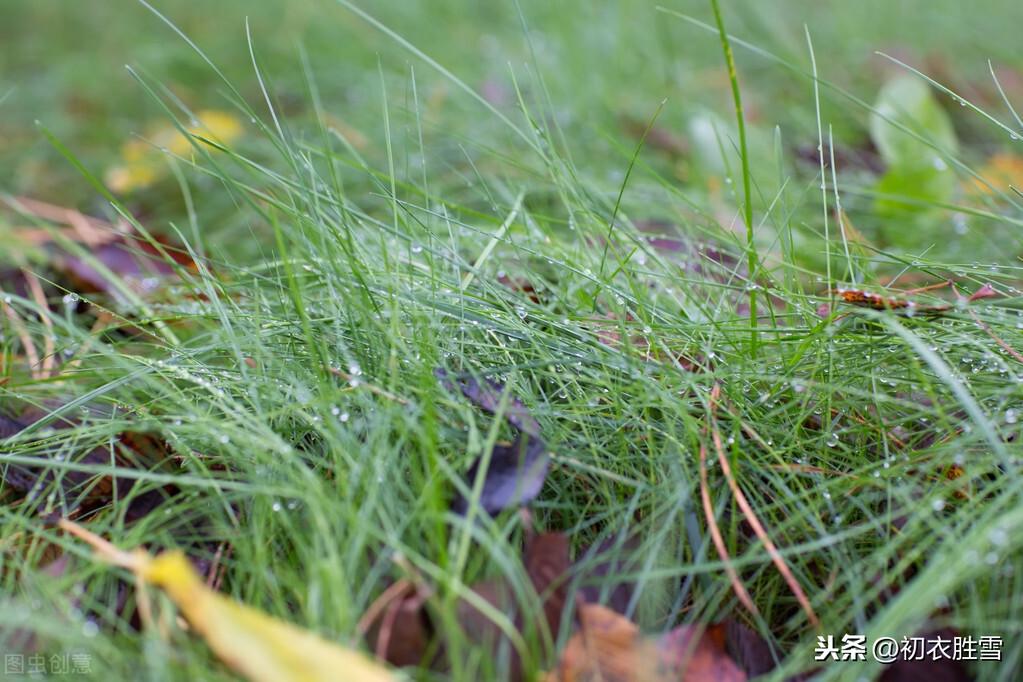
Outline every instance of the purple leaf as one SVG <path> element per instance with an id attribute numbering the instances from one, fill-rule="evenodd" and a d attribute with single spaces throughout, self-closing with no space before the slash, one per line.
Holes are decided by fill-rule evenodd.
<path id="1" fill-rule="evenodd" d="M 467 485 L 472 488 L 480 475 L 484 477 L 479 500 L 480 507 L 488 513 L 494 514 L 504 509 L 528 503 L 536 497 L 542 488 L 549 466 L 549 458 L 544 441 L 540 437 L 540 426 L 524 404 L 513 396 L 508 396 L 505 410 L 500 414 L 520 433 L 511 444 L 496 444 L 488 456 L 482 456 L 475 461 L 469 471 Z M 492 414 L 498 414 L 506 388 L 490 380 L 482 384 L 469 376 L 451 377 L 446 370 L 439 368 L 434 372 L 445 387 L 453 391 L 457 388 L 474 404 Z M 451 506 L 457 514 L 465 514 L 471 502 L 459 493 Z"/>
<path id="2" fill-rule="evenodd" d="M 543 441 L 527 434 L 522 434 L 510 445 L 495 445 L 485 471 L 480 472 L 486 457 L 479 457 L 469 471 L 467 484 L 471 487 L 482 472 L 485 477 L 479 500 L 480 507 L 490 514 L 495 514 L 503 509 L 528 503 L 536 497 L 542 488 L 549 466 L 549 458 Z M 454 512 L 464 515 L 468 510 L 471 501 L 459 495 L 452 505 Z"/>
<path id="3" fill-rule="evenodd" d="M 439 368 L 434 373 L 450 391 L 454 391 L 456 387 L 474 404 L 492 414 L 497 414 L 505 389 L 503 385 L 488 380 L 483 384 L 471 377 L 464 376 L 452 378 L 446 370 Z M 516 398 L 511 396 L 505 410 L 502 415 L 511 425 L 523 432 L 538 438 L 540 434 L 540 428 L 538 423 L 529 412 L 528 408 Z"/>

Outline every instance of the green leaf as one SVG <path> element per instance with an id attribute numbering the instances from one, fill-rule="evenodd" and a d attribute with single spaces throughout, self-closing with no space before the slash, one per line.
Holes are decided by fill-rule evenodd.
<path id="1" fill-rule="evenodd" d="M 870 135 L 889 169 L 874 188 L 879 195 L 875 202 L 875 212 L 882 218 L 902 218 L 919 217 L 934 210 L 936 204 L 948 201 L 955 188 L 954 177 L 944 157 L 957 151 L 957 139 L 949 117 L 939 104 L 928 84 L 914 76 L 904 75 L 887 82 L 880 91 L 870 122 Z"/>
<path id="2" fill-rule="evenodd" d="M 889 167 L 902 169 L 932 167 L 944 170 L 945 164 L 942 155 L 926 142 L 899 128 L 907 128 L 947 153 L 954 154 L 957 148 L 957 139 L 949 117 L 937 101 L 930 86 L 916 77 L 905 75 L 888 81 L 880 91 L 870 122 L 870 134 L 883 159 Z"/>

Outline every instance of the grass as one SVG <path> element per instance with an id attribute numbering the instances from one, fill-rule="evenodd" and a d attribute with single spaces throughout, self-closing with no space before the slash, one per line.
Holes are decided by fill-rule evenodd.
<path id="1" fill-rule="evenodd" d="M 978 200 L 963 190 L 895 225 L 875 212 L 873 180 L 864 170 L 825 168 L 827 147 L 863 148 L 872 99 L 894 66 L 871 51 L 892 51 L 970 101 L 970 107 L 946 106 L 962 142 L 947 171 L 965 183 L 990 153 L 1020 146 L 977 110 L 1015 126 L 991 85 L 987 63 L 1019 73 L 1011 2 L 979 14 L 952 3 L 784 4 L 780 11 L 724 4 L 742 90 L 747 154 L 729 121 L 732 92 L 708 6 L 578 2 L 547 4 L 386 3 L 363 12 L 343 2 L 223 3 L 199 12 L 192 3 L 161 3 L 158 9 L 207 53 L 216 70 L 143 6 L 111 10 L 41 1 L 4 8 L 3 128 L 0 164 L 14 172 L 4 189 L 107 215 L 137 216 L 147 230 L 177 236 L 203 266 L 153 302 L 82 295 L 145 334 L 95 332 L 84 308 L 7 294 L 31 336 L 73 362 L 49 381 L 32 381 L 23 367 L 24 344 L 9 319 L 0 323 L 5 413 L 35 404 L 51 415 L 2 444 L 4 460 L 69 472 L 79 456 L 129 430 L 159 434 L 173 451 L 175 465 L 126 469 L 146 487 L 174 482 L 182 494 L 133 524 L 115 504 L 88 518 L 88 527 L 124 547 L 181 545 L 208 559 L 227 546 L 225 593 L 343 642 L 355 642 L 358 619 L 389 583 L 413 569 L 438 590 L 430 612 L 446 643 L 447 680 L 500 679 L 508 664 L 466 637 L 458 604 L 478 579 L 503 575 L 527 608 L 537 608 L 520 560 L 522 524 L 514 512 L 469 524 L 448 512 L 451 495 L 473 458 L 507 435 L 498 424 L 437 384 L 435 367 L 470 372 L 508 383 L 538 417 L 554 456 L 552 470 L 532 511 L 538 527 L 569 532 L 578 555 L 591 543 L 635 535 L 641 546 L 619 551 L 624 575 L 638 586 L 632 615 L 648 631 L 733 617 L 746 621 L 784 654 L 773 679 L 811 669 L 817 633 L 910 636 L 940 626 L 1004 638 L 1003 663 L 975 665 L 977 680 L 1013 680 L 1022 666 L 1020 395 L 1023 315 L 1019 305 L 1020 197 L 1005 187 Z M 197 640 L 136 630 L 126 618 L 124 576 L 97 563 L 9 491 L 0 512 L 4 599 L 0 628 L 33 630 L 50 652 L 84 651 L 102 679 L 232 679 Z M 36 119 L 96 178 L 117 159 L 121 142 L 153 121 L 189 123 L 181 105 L 236 111 L 246 133 L 225 152 L 196 141 L 194 153 L 171 159 L 164 181 L 109 203 L 30 124 Z M 1004 294 L 935 316 L 855 309 L 838 303 L 828 289 L 853 282 L 907 288 L 952 277 L 969 293 L 989 283 Z M 819 632 L 746 522 L 712 446 L 713 411 L 730 472 L 821 621 Z M 700 445 L 709 448 L 709 494 L 732 565 L 760 614 L 744 611 L 708 531 L 700 487 Z M 648 136 L 638 155 L 620 120 L 650 121 L 667 96 L 653 129 L 687 134 L 690 153 L 667 153 Z M 746 301 L 760 298 L 758 352 L 752 353 Z M 873 678 L 876 667 L 831 667 L 825 679 Z M 676 252 L 652 247 L 644 224 L 685 246 Z M 795 148 L 821 143 L 823 164 L 797 162 Z M 58 550 L 72 561 L 57 578 L 41 571 Z M 923 64 L 936 51 L 956 57 L 941 74 Z M 42 258 L 11 251 L 0 257 L 43 270 Z M 6 211 L 0 234 L 15 234 L 27 218 Z M 547 668 L 540 643 L 526 638 L 531 666 Z M 53 31 L 44 53 L 27 27 Z M 52 429 L 60 414 L 82 420 L 74 429 Z M 803 23 L 816 48 L 813 73 Z M 537 296 L 504 283 L 527 281 Z M 94 45 L 75 36 L 93 26 Z"/>

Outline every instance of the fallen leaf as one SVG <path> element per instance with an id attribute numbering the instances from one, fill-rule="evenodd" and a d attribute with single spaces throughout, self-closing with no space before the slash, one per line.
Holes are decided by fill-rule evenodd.
<path id="1" fill-rule="evenodd" d="M 887 218 L 906 218 L 927 212 L 936 205 L 947 201 L 955 187 L 955 178 L 941 152 L 953 155 L 957 150 L 957 139 L 949 117 L 937 100 L 928 84 L 916 76 L 900 75 L 888 81 L 881 89 L 870 118 L 870 135 L 888 169 L 875 186 L 878 197 L 875 201 L 875 212 Z M 893 230 L 887 235 L 895 239 L 900 234 Z"/>
<path id="2" fill-rule="evenodd" d="M 169 279 L 177 275 L 175 268 L 168 262 L 163 253 L 178 265 L 187 269 L 195 269 L 195 264 L 187 254 L 160 241 L 161 249 L 156 248 L 146 240 L 132 236 L 120 236 L 114 240 L 92 249 L 89 254 L 97 263 L 78 255 L 66 254 L 57 259 L 57 265 L 69 277 L 72 290 L 82 293 L 94 293 L 99 292 L 115 296 L 119 295 L 118 289 L 104 273 L 104 269 L 119 279 L 131 290 L 140 295 L 150 295 Z"/>
<path id="3" fill-rule="evenodd" d="M 699 625 L 683 625 L 672 630 L 661 637 L 657 644 L 659 655 L 658 676 L 652 679 L 665 680 L 681 680 L 687 682 L 739 682 L 747 680 L 747 675 L 726 653 L 726 628 L 723 623 L 705 628 Z"/>
<path id="4" fill-rule="evenodd" d="M 528 503 L 538 495 L 545 481 L 550 459 L 545 443 L 539 436 L 540 425 L 518 398 L 508 397 L 503 417 L 520 432 L 511 444 L 497 443 L 490 452 L 480 456 L 472 465 L 467 475 L 470 491 L 480 475 L 484 477 L 479 499 L 479 506 L 489 514 L 495 514 L 503 509 Z M 493 414 L 498 414 L 505 390 L 503 386 L 489 381 L 482 383 L 470 377 L 451 378 L 445 370 L 439 369 L 434 373 L 450 391 L 457 388 L 476 405 Z M 451 507 L 457 514 L 464 514 L 468 511 L 471 501 L 458 493 Z"/>
<path id="5" fill-rule="evenodd" d="M 852 146 L 836 145 L 833 149 L 826 144 L 823 148 L 823 157 L 825 168 L 830 169 L 833 156 L 836 171 L 860 170 L 875 174 L 881 174 L 885 169 L 885 165 L 870 141 L 866 140 L 861 146 Z M 798 145 L 794 150 L 794 155 L 796 159 L 819 171 L 822 152 L 816 143 Z"/>
<path id="6" fill-rule="evenodd" d="M 979 178 L 969 178 L 965 183 L 965 190 L 967 194 L 973 197 L 989 196 L 1012 187 L 1023 188 L 1023 158 L 1010 153 L 1000 152 L 991 156 L 981 168 L 976 171 Z"/>
<path id="7" fill-rule="evenodd" d="M 658 637 L 644 637 L 636 625 L 620 614 L 601 606 L 586 604 L 580 608 L 580 628 L 565 647 L 557 667 L 546 675 L 546 682 L 744 682 L 748 676 L 729 656 L 725 649 L 725 626 L 682 625 Z"/>
<path id="8" fill-rule="evenodd" d="M 586 604 L 579 608 L 580 630 L 567 643 L 556 668 L 546 675 L 545 682 L 584 682 L 599 680 L 606 682 L 636 682 L 653 678 L 643 676 L 650 672 L 651 663 L 637 654 L 637 647 L 643 645 L 638 626 L 620 614 L 603 606 Z M 646 670 L 640 670 L 641 663 Z"/>
<path id="9" fill-rule="evenodd" d="M 542 440 L 527 434 L 521 435 L 510 444 L 495 444 L 489 456 L 482 456 L 475 461 L 467 473 L 469 488 L 480 475 L 484 475 L 484 482 L 479 498 L 479 506 L 489 514 L 495 514 L 505 509 L 528 503 L 538 495 L 544 483 L 549 466 L 549 456 Z M 451 506 L 457 514 L 466 514 L 472 501 L 460 495 Z"/>
<path id="10" fill-rule="evenodd" d="M 119 193 L 128 193 L 148 187 L 166 176 L 168 167 L 160 152 L 188 158 L 193 151 L 192 140 L 214 148 L 218 145 L 226 146 L 241 136 L 243 129 L 240 119 L 232 113 L 218 110 L 204 110 L 198 112 L 192 125 L 185 128 L 187 135 L 174 126 L 166 125 L 152 130 L 145 140 L 133 139 L 123 145 L 121 151 L 122 163 L 109 169 L 105 176 L 105 182 L 112 191 Z"/>
<path id="11" fill-rule="evenodd" d="M 777 666 L 778 660 L 767 641 L 756 632 L 744 624 L 734 619 L 730 619 L 724 623 L 725 631 L 725 649 L 730 656 L 749 677 L 753 678 L 771 671 Z"/>
<path id="12" fill-rule="evenodd" d="M 101 293 L 120 296 L 119 289 L 105 272 L 109 273 L 137 295 L 149 294 L 177 274 L 174 265 L 193 271 L 198 269 L 190 254 L 159 236 L 153 236 L 152 241 L 134 232 L 133 227 L 124 220 L 116 225 L 69 208 L 57 206 L 26 197 L 19 197 L 5 200 L 10 208 L 35 220 L 56 224 L 49 228 L 20 227 L 13 230 L 11 236 L 27 246 L 34 247 L 57 274 L 50 276 L 58 286 L 76 294 Z M 12 290 L 24 298 L 29 295 L 28 271 L 12 270 L 0 272 L 0 281 L 6 290 Z M 57 286 L 46 289 L 48 295 L 57 294 Z"/>
<path id="13" fill-rule="evenodd" d="M 105 220 L 87 215 L 75 209 L 56 205 L 25 196 L 16 196 L 2 199 L 10 208 L 19 214 L 26 215 L 37 220 L 42 220 L 62 226 L 66 237 L 91 248 L 106 243 L 121 233 L 127 232 L 130 227 L 122 217 L 117 226 Z M 16 235 L 25 242 L 39 246 L 52 243 L 54 234 L 49 230 L 40 228 L 28 227 L 15 229 Z"/>
<path id="14" fill-rule="evenodd" d="M 501 653 L 502 648 L 507 648 L 509 657 L 509 679 L 520 680 L 522 674 L 520 657 L 502 628 L 487 614 L 482 611 L 470 600 L 461 597 L 456 604 L 457 620 L 465 636 L 476 645 L 490 652 L 491 657 L 496 660 Z M 506 580 L 498 578 L 476 582 L 470 588 L 473 593 L 499 612 L 503 613 L 511 619 L 516 620 L 517 604 L 513 588 Z"/>
<path id="15" fill-rule="evenodd" d="M 479 382 L 475 379 L 467 376 L 451 377 L 447 371 L 439 368 L 434 373 L 450 391 L 457 388 L 477 406 L 492 414 L 497 414 L 505 390 L 504 386 L 492 381 Z M 538 422 L 533 418 L 528 409 L 519 399 L 510 395 L 503 416 L 511 425 L 532 436 L 540 436 L 540 430 Z"/>
<path id="16" fill-rule="evenodd" d="M 525 294 L 533 303 L 540 304 L 541 300 L 538 291 L 527 279 L 520 277 L 512 277 L 501 270 L 497 275 L 497 281 L 508 289 Z"/>
<path id="17" fill-rule="evenodd" d="M 62 519 L 58 525 L 64 530 L 88 542 L 109 562 L 133 571 L 141 581 L 161 588 L 182 612 L 193 630 L 204 638 L 216 655 L 230 667 L 253 682 L 383 682 L 397 679 L 391 671 L 359 652 L 326 640 L 317 634 L 280 620 L 226 597 L 208 588 L 182 552 L 175 550 L 164 552 L 154 558 L 142 551 L 124 552 L 78 525 Z"/>
<path id="18" fill-rule="evenodd" d="M 387 588 L 370 607 L 360 620 L 359 630 L 364 633 L 378 658 L 398 667 L 421 665 L 429 667 L 430 661 L 423 661 L 434 633 L 424 606 L 430 593 L 405 580 L 400 580 Z"/>
<path id="19" fill-rule="evenodd" d="M 951 311 L 957 306 L 964 306 L 975 301 L 1001 295 L 989 284 L 985 284 L 970 296 L 963 296 L 955 289 L 952 281 L 943 282 L 907 291 L 895 292 L 897 296 L 889 296 L 868 291 L 864 289 L 854 289 L 840 288 L 831 290 L 827 293 L 836 295 L 842 302 L 853 306 L 878 310 L 898 311 L 907 316 L 911 316 L 918 313 L 930 315 L 940 315 Z M 957 301 L 955 306 L 948 303 L 941 303 L 934 305 L 922 304 L 906 296 L 953 286 Z M 818 315 L 827 316 L 831 310 L 823 304 L 818 310 Z"/>
<path id="20" fill-rule="evenodd" d="M 546 627 L 552 639 L 556 641 L 565 608 L 569 599 L 568 579 L 571 566 L 569 554 L 570 545 L 568 537 L 562 533 L 542 533 L 529 538 L 526 543 L 524 555 L 526 572 L 535 590 L 541 599 Z"/>

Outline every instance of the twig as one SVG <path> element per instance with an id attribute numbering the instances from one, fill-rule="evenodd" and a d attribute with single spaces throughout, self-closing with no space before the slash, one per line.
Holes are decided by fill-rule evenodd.
<path id="1" fill-rule="evenodd" d="M 1023 355 L 1010 346 L 1009 344 L 995 334 L 991 328 L 979 318 L 979 316 L 972 310 L 968 310 L 969 313 L 979 327 L 989 335 L 993 340 L 1016 360 L 1023 363 Z"/>
<path id="2" fill-rule="evenodd" d="M 26 268 L 22 268 L 22 272 L 35 302 L 40 309 L 39 315 L 45 328 L 43 356 L 41 360 L 41 365 L 39 379 L 49 379 L 53 370 L 55 362 L 55 349 L 53 324 L 49 314 L 50 310 L 44 292 L 37 276 Z"/>
<path id="3" fill-rule="evenodd" d="M 819 627 L 820 622 L 804 592 L 756 515 L 743 492 L 736 481 L 724 450 L 715 415 L 716 406 L 720 395 L 720 385 L 716 383 L 711 393 L 709 415 L 711 435 L 723 473 L 736 501 L 754 532 L 764 545 L 771 559 L 785 580 L 813 626 Z"/>
<path id="4" fill-rule="evenodd" d="M 57 527 L 89 544 L 102 559 L 116 566 L 139 572 L 150 559 L 143 551 L 127 552 L 118 548 L 107 540 L 76 523 L 65 518 L 61 518 L 56 523 Z"/>
<path id="5" fill-rule="evenodd" d="M 0 304 L 14 329 L 22 344 L 26 356 L 28 360 L 31 373 L 33 378 L 38 379 L 39 357 L 34 344 L 25 324 L 12 305 L 0 299 Z"/>
<path id="6" fill-rule="evenodd" d="M 408 579 L 402 578 L 391 585 L 382 592 L 367 609 L 357 623 L 356 629 L 360 637 L 364 637 L 383 612 L 394 602 L 399 599 L 410 589 L 415 590 L 415 586 Z"/>
<path id="7" fill-rule="evenodd" d="M 759 612 L 748 592 L 740 580 L 728 554 L 723 537 L 717 524 L 712 503 L 710 497 L 706 462 L 707 458 L 707 451 L 705 445 L 701 443 L 700 450 L 700 473 L 701 497 L 711 536 L 720 559 L 721 559 L 734 591 L 742 604 L 754 615 L 759 616 Z"/>

